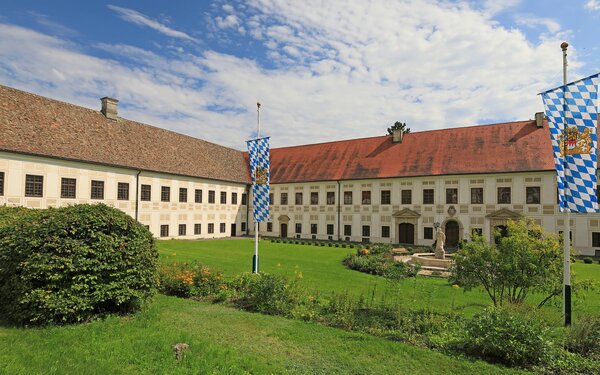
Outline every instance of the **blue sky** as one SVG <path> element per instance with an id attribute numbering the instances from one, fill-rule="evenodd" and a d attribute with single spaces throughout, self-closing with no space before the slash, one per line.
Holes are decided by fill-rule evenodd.
<path id="1" fill-rule="evenodd" d="M 256 101 L 262 102 L 261 116 L 264 133 L 271 136 L 274 147 L 380 135 L 396 120 L 404 122 L 415 131 L 528 119 L 543 108 L 537 92 L 560 84 L 562 79 L 560 42 L 569 41 L 569 75 L 573 80 L 600 71 L 600 0 L 410 1 L 322 1 L 272 0 L 227 1 L 21 1 L 4 0 L 0 5 L 0 83 L 98 110 L 100 96 L 117 97 L 121 116 L 241 149 L 256 127 Z"/>

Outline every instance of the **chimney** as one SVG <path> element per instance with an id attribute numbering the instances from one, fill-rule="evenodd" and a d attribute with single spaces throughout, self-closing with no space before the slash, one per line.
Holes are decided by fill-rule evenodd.
<path id="1" fill-rule="evenodd" d="M 113 120 L 117 120 L 118 118 L 118 101 L 119 100 L 108 97 L 104 97 L 100 99 L 102 104 L 101 110 L 102 114 L 103 114 L 109 119 Z"/>
<path id="2" fill-rule="evenodd" d="M 395 129 L 397 130 L 393 130 L 392 137 L 392 143 L 401 143 L 403 139 L 404 132 L 403 130 Z"/>
<path id="3" fill-rule="evenodd" d="M 537 112 L 536 114 L 535 112 L 535 116 L 536 126 L 537 128 L 541 128 L 543 127 L 544 113 L 542 112 Z"/>

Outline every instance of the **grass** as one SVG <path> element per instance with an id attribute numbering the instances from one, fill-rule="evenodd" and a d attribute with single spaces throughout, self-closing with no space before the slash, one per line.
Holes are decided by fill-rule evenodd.
<path id="1" fill-rule="evenodd" d="M 268 241 L 261 241 L 259 250 L 260 270 L 265 272 L 290 276 L 301 275 L 303 285 L 320 293 L 345 292 L 357 296 L 362 295 L 371 297 L 375 290 L 375 297 L 395 300 L 400 304 L 412 307 L 425 307 L 443 311 L 456 311 L 469 316 L 492 303 L 483 290 L 465 291 L 453 288 L 446 279 L 425 277 L 419 277 L 392 283 L 378 277 L 347 269 L 341 263 L 342 258 L 357 249 L 275 243 Z M 226 277 L 232 277 L 240 273 L 251 271 L 254 244 L 253 239 L 235 239 L 231 240 L 201 241 L 172 240 L 157 242 L 162 262 L 188 262 L 197 261 L 209 266 L 223 271 Z M 581 314 L 590 314 L 600 312 L 600 293 L 596 291 L 574 296 L 574 320 Z M 572 272 L 578 279 L 593 279 L 600 283 L 600 265 L 578 262 L 572 265 Z M 545 312 L 549 317 L 557 322 L 561 321 L 562 308 L 558 305 L 545 307 Z M 542 296 L 530 296 L 531 303 L 536 303 Z"/>
<path id="2" fill-rule="evenodd" d="M 83 325 L 34 329 L 14 328 L 0 325 L 0 374 L 214 374 L 273 373 L 326 374 L 331 373 L 380 374 L 416 374 L 423 373 L 454 374 L 476 373 L 495 374 L 520 372 L 481 362 L 448 357 L 440 353 L 374 337 L 282 318 L 249 313 L 222 306 L 158 295 L 143 312 L 131 317 L 113 317 Z M 181 362 L 175 361 L 171 346 L 179 341 L 191 345 Z"/>

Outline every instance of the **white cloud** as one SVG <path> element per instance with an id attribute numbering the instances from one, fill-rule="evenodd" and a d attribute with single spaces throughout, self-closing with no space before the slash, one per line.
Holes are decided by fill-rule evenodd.
<path id="1" fill-rule="evenodd" d="M 171 28 L 141 13 L 134 10 L 113 5 L 107 5 L 108 8 L 119 14 L 120 18 L 128 22 L 130 22 L 140 26 L 145 26 L 153 29 L 167 36 L 187 40 L 195 41 L 196 39 L 183 32 Z"/>
<path id="2" fill-rule="evenodd" d="M 220 16 L 215 19 L 217 27 L 221 29 L 231 28 L 235 27 L 239 25 L 239 21 L 237 17 L 235 15 L 231 14 L 224 17 L 220 17 Z"/>
<path id="3" fill-rule="evenodd" d="M 536 27 L 541 26 L 546 28 L 549 33 L 556 34 L 561 30 L 561 26 L 556 20 L 549 18 L 538 17 L 529 15 L 521 15 L 515 18 L 518 25 L 529 27 Z"/>
<path id="4" fill-rule="evenodd" d="M 598 0 L 588 0 L 585 5 L 585 8 L 592 11 L 596 11 L 600 10 L 600 1 Z"/>
<path id="5" fill-rule="evenodd" d="M 60 38 L 46 36 L 20 27 L 0 23 L 0 81 L 9 85 L 94 108 L 98 108 L 98 98 L 107 95 L 119 98 L 122 116 L 153 124 L 240 149 L 255 127 L 255 102 L 262 102 L 263 128 L 277 146 L 378 135 L 395 121 L 406 122 L 412 131 L 472 125 L 500 119 L 508 121 L 532 118 L 542 107 L 538 92 L 561 82 L 561 57 L 559 33 L 548 32 L 538 40 L 530 42 L 520 30 L 501 27 L 486 11 L 464 4 L 433 1 L 357 1 L 351 7 L 334 2 L 282 0 L 254 0 L 243 10 L 236 6 L 237 22 L 248 30 L 247 38 L 256 38 L 275 63 L 266 68 L 261 59 L 249 59 L 208 50 L 200 54 L 187 53 L 160 55 L 134 46 L 99 43 L 95 46 L 113 54 L 114 59 L 99 58 Z M 570 49 L 570 77 L 577 78 L 577 50 Z M 221 32 L 238 33 L 234 28 Z"/>

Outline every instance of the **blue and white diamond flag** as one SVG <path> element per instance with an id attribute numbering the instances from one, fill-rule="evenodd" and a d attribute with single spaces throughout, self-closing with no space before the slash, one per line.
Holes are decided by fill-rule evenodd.
<path id="1" fill-rule="evenodd" d="M 560 210 L 565 211 L 583 213 L 598 212 L 598 205 L 596 193 L 597 180 L 596 176 L 597 164 L 597 134 L 599 73 L 578 81 L 542 93 L 546 116 L 548 120 L 556 169 Z"/>
<path id="2" fill-rule="evenodd" d="M 253 216 L 255 222 L 269 221 L 270 166 L 269 149 L 269 137 L 265 137 L 247 141 L 249 153 L 250 165 L 250 169 L 252 180 L 253 208 Z"/>

